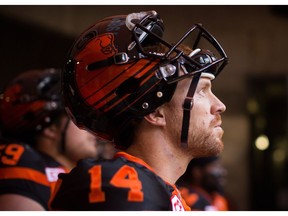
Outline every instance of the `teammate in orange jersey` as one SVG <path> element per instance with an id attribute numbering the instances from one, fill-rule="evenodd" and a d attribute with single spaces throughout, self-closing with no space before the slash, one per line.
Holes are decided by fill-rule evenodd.
<path id="1" fill-rule="evenodd" d="M 190 160 L 195 157 L 212 156 L 219 154 L 223 150 L 221 120 L 221 113 L 225 111 L 226 107 L 211 91 L 211 82 L 221 71 L 227 62 L 227 57 L 221 46 L 209 32 L 199 24 L 193 25 L 176 43 L 170 43 L 163 39 L 164 31 L 163 21 L 155 11 L 148 11 L 104 18 L 83 32 L 73 45 L 70 52 L 63 78 L 63 91 L 68 112 L 75 123 L 80 127 L 88 130 L 105 139 L 113 141 L 119 150 L 113 160 L 91 161 L 82 160 L 69 174 L 60 174 L 56 189 L 50 203 L 51 209 L 56 210 L 168 210 L 178 211 L 190 210 L 181 197 L 175 185 L 176 180 L 184 173 Z"/>
<path id="2" fill-rule="evenodd" d="M 219 158 L 220 157 L 206 157 L 202 158 L 197 158 L 192 160 L 189 164 L 185 173 L 178 179 L 177 184 L 182 196 L 186 202 L 191 208 L 192 210 L 205 211 L 225 211 L 229 210 L 229 203 L 227 199 L 224 194 L 224 188 L 226 171 L 223 167 Z"/>
<path id="3" fill-rule="evenodd" d="M 48 210 L 48 202 L 51 192 L 54 188 L 59 173 L 68 172 L 74 167 L 79 159 L 97 156 L 96 140 L 94 135 L 84 130 L 80 130 L 70 119 L 65 112 L 61 101 L 60 86 L 60 70 L 52 69 L 33 70 L 23 73 L 18 76 L 9 84 L 0 97 L 0 122 L 4 137 L 0 144 L 0 210 Z"/>

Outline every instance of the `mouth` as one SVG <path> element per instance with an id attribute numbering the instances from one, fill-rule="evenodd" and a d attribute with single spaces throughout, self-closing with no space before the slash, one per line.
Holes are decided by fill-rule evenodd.
<path id="1" fill-rule="evenodd" d="M 217 128 L 218 127 L 223 128 L 221 127 L 222 123 L 221 120 L 218 124 L 217 123 L 215 127 Z"/>
<path id="2" fill-rule="evenodd" d="M 221 138 L 224 133 L 224 131 L 221 125 L 223 124 L 220 122 L 219 123 L 215 125 L 214 130 L 215 128 L 215 132 L 216 130 L 218 134 L 218 131 L 221 135 Z"/>
<path id="3" fill-rule="evenodd" d="M 221 125 L 222 125 L 222 122 L 220 122 L 216 124 L 214 128 L 216 133 L 216 130 L 218 134 L 219 132 L 220 137 L 222 137 L 224 133 L 224 131 Z"/>
<path id="4" fill-rule="evenodd" d="M 222 120 L 220 115 L 217 115 L 213 118 L 215 119 L 212 119 L 211 125 L 214 125 L 215 129 L 217 127 L 220 127 L 221 129 L 222 124 Z"/>

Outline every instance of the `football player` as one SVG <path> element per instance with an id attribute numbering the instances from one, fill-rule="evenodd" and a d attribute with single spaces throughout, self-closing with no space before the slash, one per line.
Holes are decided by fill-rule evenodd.
<path id="1" fill-rule="evenodd" d="M 51 68 L 42 70 L 33 70 L 22 73 L 15 78 L 11 82 L 0 96 L 0 122 L 3 133 L 3 138 L 0 144 L 0 210 L 47 210 L 49 197 L 54 188 L 59 173 L 68 172 L 74 167 L 79 159 L 97 156 L 96 140 L 94 135 L 84 130 L 79 129 L 71 120 L 66 113 L 61 99 L 60 82 L 61 75 L 60 70 Z"/>
<path id="2" fill-rule="evenodd" d="M 213 36 L 200 24 L 194 24 L 176 43 L 170 43 L 164 40 L 164 23 L 156 11 L 148 11 L 137 13 L 108 17 L 97 22 L 81 34 L 72 46 L 63 79 L 64 97 L 68 112 L 72 119 L 80 128 L 84 128 L 103 138 L 114 142 L 118 151 L 112 160 L 92 161 L 83 160 L 68 174 L 60 174 L 55 191 L 50 203 L 53 210 L 164 210 L 182 211 L 190 209 L 185 203 L 175 185 L 176 180 L 184 173 L 190 160 L 196 157 L 218 155 L 223 149 L 222 137 L 223 133 L 221 115 L 225 111 L 226 107 L 213 93 L 211 89 L 211 81 L 220 73 L 227 62 L 227 57 L 223 49 Z"/>

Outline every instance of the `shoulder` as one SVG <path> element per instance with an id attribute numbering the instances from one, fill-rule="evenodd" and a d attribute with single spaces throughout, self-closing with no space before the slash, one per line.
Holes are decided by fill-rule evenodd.
<path id="1" fill-rule="evenodd" d="M 166 186 L 165 182 L 160 178 L 156 174 L 145 167 L 133 162 L 125 161 L 127 160 L 120 158 L 109 160 L 96 160 L 84 159 L 79 161 L 74 169 L 68 174 L 62 174 L 58 177 L 67 182 L 78 181 L 83 181 L 87 180 L 87 182 L 94 181 L 100 179 L 103 183 L 107 182 L 112 183 L 111 185 L 107 184 L 101 185 L 104 187 L 108 187 L 118 185 L 118 187 L 121 181 L 122 187 L 127 186 L 128 187 L 131 182 L 130 180 L 141 181 L 142 179 L 141 185 L 146 184 L 152 187 L 156 184 L 162 186 Z"/>
<path id="2" fill-rule="evenodd" d="M 36 167 L 40 165 L 39 163 L 42 159 L 41 155 L 26 143 L 15 142 L 11 142 L 9 143 L 4 143 L 0 144 L 0 153 L 1 151 L 0 158 L 0 167 L 9 166 L 20 166 L 28 167 L 33 166 L 30 168 Z"/>
<path id="3" fill-rule="evenodd" d="M 115 186 L 130 187 L 130 184 L 138 181 L 143 186 L 147 187 L 147 189 L 152 188 L 157 186 L 163 189 L 168 190 L 174 188 L 167 184 L 157 175 L 146 167 L 140 164 L 134 162 L 128 161 L 120 157 L 115 159 L 109 160 L 90 160 L 88 159 L 80 160 L 75 168 L 68 174 L 63 174 L 63 179 L 66 178 L 65 176 L 70 179 L 81 179 L 85 176 L 88 176 L 90 181 L 92 181 L 96 178 L 101 178 L 102 182 L 108 182 Z M 109 185 L 102 185 L 105 186 L 109 187 Z"/>
<path id="4" fill-rule="evenodd" d="M 68 174 L 63 174 L 59 176 L 61 183 L 51 205 L 52 209 L 58 210 L 58 205 L 66 210 L 75 210 L 83 208 L 86 210 L 156 210 L 168 210 L 170 207 L 170 198 L 173 188 L 168 185 L 152 171 L 141 165 L 133 162 L 130 162 L 122 158 L 119 158 L 111 160 L 95 161 L 87 160 L 81 160 L 75 168 Z M 69 203 L 64 197 L 69 197 Z"/>
<path id="5" fill-rule="evenodd" d="M 39 203 L 47 209 L 47 201 L 50 195 L 50 184 L 45 173 L 45 164 L 40 154 L 28 145 L 23 143 L 10 142 L 12 143 L 5 143 L 0 144 L 0 194 L 17 194 L 31 199 Z"/>

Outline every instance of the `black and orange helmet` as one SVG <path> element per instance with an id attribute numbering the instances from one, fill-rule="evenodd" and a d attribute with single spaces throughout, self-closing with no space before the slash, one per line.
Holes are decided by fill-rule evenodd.
<path id="1" fill-rule="evenodd" d="M 88 129 L 104 139 L 113 140 L 116 133 L 132 119 L 140 118 L 152 112 L 158 107 L 172 98 L 178 81 L 210 69 L 213 76 L 218 75 L 227 62 L 227 57 L 223 49 L 211 34 L 203 28 L 201 24 L 196 24 L 191 27 L 178 42 L 172 44 L 164 40 L 164 26 L 163 21 L 155 11 L 137 13 L 108 17 L 96 23 L 83 32 L 73 45 L 69 53 L 69 57 L 63 79 L 63 88 L 64 98 L 68 113 L 79 127 Z M 193 41 L 191 47 L 194 51 L 187 56 L 179 47 L 191 34 Z M 218 57 L 210 52 L 200 49 L 203 39 L 218 53 Z M 147 51 L 147 47 L 159 45 L 166 47 L 165 52 L 158 53 L 151 51 Z M 180 75 L 178 69 L 182 66 L 186 68 L 186 74 Z"/>
<path id="2" fill-rule="evenodd" d="M 1 129 L 4 133 L 18 137 L 31 135 L 35 132 L 40 131 L 47 126 L 54 120 L 53 118 L 61 112 L 64 112 L 64 108 L 61 97 L 61 70 L 51 68 L 50 69 L 25 71 L 11 81 L 0 96 L 0 121 Z"/>

